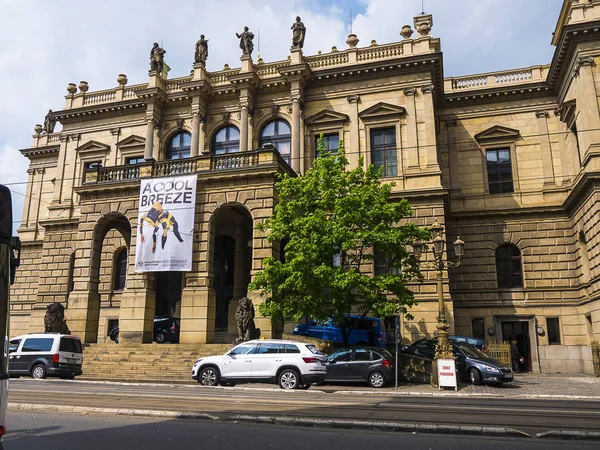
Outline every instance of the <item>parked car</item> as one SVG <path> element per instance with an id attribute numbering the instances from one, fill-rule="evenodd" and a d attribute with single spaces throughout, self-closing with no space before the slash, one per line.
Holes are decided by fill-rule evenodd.
<path id="1" fill-rule="evenodd" d="M 9 342 L 9 376 L 17 378 L 24 375 L 30 375 L 36 379 L 43 379 L 49 376 L 57 376 L 63 379 L 73 379 L 77 376 L 82 374 L 83 350 L 79 337 L 75 336 L 56 333 L 37 333 L 14 337 Z"/>
<path id="2" fill-rule="evenodd" d="M 350 316 L 353 327 L 348 329 L 349 335 L 347 344 L 352 345 L 367 346 L 369 345 L 382 348 L 386 348 L 387 340 L 384 322 L 378 318 L 354 316 Z M 343 343 L 342 331 L 337 322 L 332 317 L 324 322 L 317 322 L 313 320 L 297 325 L 292 332 L 292 334 L 305 336 Z M 372 326 L 375 322 L 375 327 Z"/>
<path id="3" fill-rule="evenodd" d="M 382 388 L 394 379 L 394 368 L 392 355 L 386 350 L 372 347 L 360 348 L 355 347 L 341 349 L 329 355 L 325 360 L 326 369 L 327 375 L 325 381 L 326 383 L 349 382 L 366 382 L 375 388 Z"/>
<path id="4" fill-rule="evenodd" d="M 467 336 L 449 336 L 449 340 L 456 342 L 463 342 L 476 347 L 483 352 L 487 354 L 487 350 L 486 343 L 484 339 Z"/>
<path id="5" fill-rule="evenodd" d="M 211 356 L 198 359 L 194 364 L 192 370 L 192 378 L 204 386 L 231 385 L 250 382 L 267 383 L 276 383 L 283 389 L 308 389 L 314 382 L 324 382 L 326 375 L 326 368 L 322 361 L 326 358 L 314 345 L 288 340 L 253 340 L 242 343 L 221 356 Z"/>
<path id="6" fill-rule="evenodd" d="M 179 319 L 166 317 L 154 317 L 154 331 L 153 340 L 158 343 L 163 343 L 167 342 L 174 343 L 179 343 L 180 332 Z M 119 344 L 119 326 L 110 331 L 109 335 L 110 339 Z"/>
<path id="7" fill-rule="evenodd" d="M 484 383 L 496 383 L 509 382 L 513 381 L 513 372 L 511 368 L 505 364 L 501 362 L 491 358 L 477 348 L 464 342 L 451 341 L 453 347 L 459 379 L 468 381 L 472 384 L 477 385 Z M 437 338 L 429 338 L 419 340 L 408 346 L 404 347 L 400 350 L 404 353 L 421 357 L 428 359 L 433 360 L 437 343 Z"/>

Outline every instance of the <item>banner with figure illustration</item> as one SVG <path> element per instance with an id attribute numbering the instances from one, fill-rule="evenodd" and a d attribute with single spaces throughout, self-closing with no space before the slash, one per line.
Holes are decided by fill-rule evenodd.
<path id="1" fill-rule="evenodd" d="M 192 264 L 192 252 L 197 175 L 190 176 L 179 176 L 141 180 L 138 217 L 138 227 L 135 258 L 135 272 L 182 271 L 190 271 Z"/>

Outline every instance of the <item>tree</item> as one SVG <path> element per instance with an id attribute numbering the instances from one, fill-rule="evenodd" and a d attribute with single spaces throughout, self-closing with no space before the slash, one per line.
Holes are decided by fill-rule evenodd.
<path id="1" fill-rule="evenodd" d="M 320 321 L 333 317 L 340 325 L 345 345 L 352 329 L 360 324 L 350 319 L 349 314 L 359 311 L 362 320 L 369 312 L 380 318 L 401 313 L 411 318 L 406 309 L 416 303 L 413 293 L 405 286 L 409 281 L 422 278 L 416 258 L 408 252 L 406 246 L 418 241 L 423 242 L 429 240 L 429 232 L 406 220 L 412 213 L 409 203 L 404 199 L 391 198 L 392 183 L 381 183 L 380 172 L 370 165 L 365 171 L 362 158 L 356 168 L 349 171 L 342 142 L 337 154 L 327 152 L 321 139 L 314 165 L 303 176 L 295 177 L 285 174 L 277 184 L 278 200 L 273 216 L 263 223 L 257 225 L 257 229 L 266 232 L 269 243 L 280 243 L 282 257 L 278 259 L 271 257 L 265 258 L 263 269 L 256 274 L 249 288 L 259 290 L 267 300 L 258 307 L 263 315 L 297 321 L 307 317 Z M 372 269 L 375 262 L 378 270 L 375 274 Z"/>

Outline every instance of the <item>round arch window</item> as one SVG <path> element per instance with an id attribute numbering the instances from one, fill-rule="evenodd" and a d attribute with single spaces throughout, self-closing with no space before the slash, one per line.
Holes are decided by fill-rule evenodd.
<path id="1" fill-rule="evenodd" d="M 239 152 L 240 134 L 239 129 L 234 126 L 230 125 L 220 128 L 213 138 L 212 148 L 213 154 L 222 154 Z"/>
<path id="2" fill-rule="evenodd" d="M 268 122 L 262 129 L 260 137 L 260 146 L 262 147 L 266 144 L 272 144 L 279 152 L 285 161 L 289 164 L 291 164 L 291 130 L 288 122 L 282 119 L 279 119 Z"/>
<path id="3" fill-rule="evenodd" d="M 190 157 L 191 143 L 191 134 L 186 131 L 175 134 L 170 140 L 167 147 L 166 159 L 177 159 L 188 158 Z"/>

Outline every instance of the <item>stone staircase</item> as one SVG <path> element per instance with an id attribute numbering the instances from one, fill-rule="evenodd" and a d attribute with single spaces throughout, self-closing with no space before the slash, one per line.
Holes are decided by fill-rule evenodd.
<path id="1" fill-rule="evenodd" d="M 225 344 L 149 344 L 108 343 L 104 344 L 84 344 L 84 351 L 83 375 L 77 378 L 83 380 L 94 380 L 140 382 L 155 382 L 176 383 L 193 382 L 191 375 L 192 365 L 198 357 L 223 354 L 232 346 Z"/>

